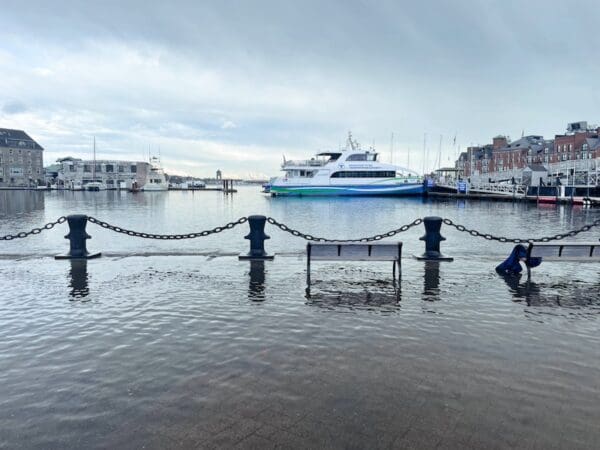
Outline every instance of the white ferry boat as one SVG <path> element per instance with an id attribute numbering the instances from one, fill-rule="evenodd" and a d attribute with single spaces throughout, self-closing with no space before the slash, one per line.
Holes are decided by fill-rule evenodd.
<path id="1" fill-rule="evenodd" d="M 272 180 L 269 187 L 269 191 L 272 196 L 301 196 L 332 195 L 347 196 L 370 195 L 422 195 L 425 189 L 422 178 L 413 171 L 390 164 L 378 162 L 378 154 L 373 150 L 362 150 L 357 142 L 353 140 L 349 132 L 347 144 L 345 149 L 335 152 L 320 152 L 313 159 L 301 161 L 284 161 L 282 169 L 286 174 Z"/>
<path id="2" fill-rule="evenodd" d="M 151 167 L 147 177 L 147 181 L 141 189 L 143 191 L 168 191 L 168 184 L 163 170 L 158 159 L 154 157 L 150 160 L 151 164 Z"/>

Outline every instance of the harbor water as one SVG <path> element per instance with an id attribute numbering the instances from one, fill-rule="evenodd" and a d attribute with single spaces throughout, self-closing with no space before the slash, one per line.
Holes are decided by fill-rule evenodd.
<path id="1" fill-rule="evenodd" d="M 0 244 L 0 448 L 540 448 L 597 448 L 600 441 L 600 279 L 597 264 L 545 263 L 533 270 L 532 280 L 499 277 L 493 268 L 510 254 L 513 245 L 476 238 L 443 225 L 442 252 L 455 258 L 453 262 L 425 263 L 411 257 L 424 251 L 422 224 L 389 240 L 403 242 L 401 290 L 394 291 L 391 263 L 313 263 L 311 296 L 306 296 L 306 242 L 267 224 L 267 249 L 276 259 L 258 264 L 238 260 L 238 254 L 248 252 L 247 224 L 207 237 L 190 240 L 156 241 L 118 234 L 88 223 L 88 250 L 103 252 L 102 258 L 86 261 L 56 261 L 53 256 L 68 251 L 66 223 L 41 234 Z M 217 192 L 0 192 L 0 235 L 29 230 L 68 214 L 86 214 L 125 228 L 152 233 L 175 234 L 208 230 L 250 214 L 264 214 L 305 233 L 330 238 L 356 238 L 386 232 L 425 216 L 439 216 L 490 234 L 524 238 L 552 235 L 579 227 L 600 217 L 600 210 L 566 206 L 409 198 L 272 198 L 260 194 L 258 187 L 240 187 L 233 196 Z M 597 242 L 600 230 L 593 229 L 572 239 Z"/>

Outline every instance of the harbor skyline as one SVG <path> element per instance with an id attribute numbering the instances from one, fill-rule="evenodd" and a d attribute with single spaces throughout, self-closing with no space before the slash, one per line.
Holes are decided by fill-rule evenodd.
<path id="1" fill-rule="evenodd" d="M 395 163 L 405 165 L 410 147 L 412 168 L 432 170 L 434 158 L 424 163 L 423 134 L 427 132 L 429 153 L 437 153 L 440 134 L 443 138 L 445 163 L 454 162 L 454 136 L 461 149 L 489 141 L 489 136 L 553 135 L 569 121 L 594 120 L 600 95 L 593 89 L 600 71 L 588 49 L 597 48 L 600 38 L 594 31 L 600 17 L 592 2 L 578 2 L 577 8 L 557 3 L 538 2 L 423 4 L 305 3 L 293 7 L 271 2 L 249 5 L 197 5 L 180 1 L 173 9 L 131 2 L 119 5 L 57 4 L 53 7 L 69 14 L 42 15 L 43 1 L 27 5 L 9 1 L 0 20 L 0 62 L 11 69 L 0 74 L 4 94 L 0 99 L 0 122 L 3 127 L 26 130 L 45 145 L 46 163 L 65 156 L 90 157 L 92 136 L 97 136 L 99 157 L 137 160 L 160 147 L 166 170 L 203 177 L 229 166 L 232 175 L 276 175 L 282 160 L 337 147 L 350 129 L 365 148 L 374 144 L 386 159 L 390 152 L 390 133 L 394 133 Z M 364 23 L 378 25 L 365 30 Z M 568 38 L 559 30 L 569 30 Z"/>

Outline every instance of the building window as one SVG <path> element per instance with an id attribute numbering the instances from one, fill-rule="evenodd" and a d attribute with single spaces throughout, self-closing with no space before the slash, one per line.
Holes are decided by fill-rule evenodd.
<path id="1" fill-rule="evenodd" d="M 114 171 L 114 165 L 110 164 L 107 164 L 105 167 L 107 173 L 113 173 Z"/>
<path id="2" fill-rule="evenodd" d="M 125 171 L 125 167 L 121 165 L 118 166 L 118 171 L 119 173 L 123 173 Z"/>
<path id="3" fill-rule="evenodd" d="M 102 171 L 102 165 L 100 164 L 96 164 L 95 169 L 95 170 L 97 173 L 101 173 Z"/>
<path id="4" fill-rule="evenodd" d="M 91 165 L 85 164 L 84 163 L 83 170 L 84 172 L 88 172 L 88 173 L 92 171 L 91 169 Z"/>
<path id="5" fill-rule="evenodd" d="M 75 172 L 75 167 L 72 163 L 70 166 L 69 164 L 69 171 L 71 172 Z"/>
<path id="6" fill-rule="evenodd" d="M 130 166 L 130 170 L 132 173 L 136 173 L 137 171 L 137 167 L 136 165 L 132 165 Z"/>

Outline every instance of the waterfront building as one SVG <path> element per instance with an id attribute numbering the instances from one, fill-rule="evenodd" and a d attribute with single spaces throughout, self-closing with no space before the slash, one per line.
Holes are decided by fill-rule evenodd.
<path id="1" fill-rule="evenodd" d="M 466 177 L 481 181 L 489 181 L 522 180 L 524 169 L 531 165 L 543 165 L 547 170 L 549 179 L 565 178 L 574 183 L 589 183 L 596 184 L 597 174 L 600 163 L 600 127 L 589 127 L 585 121 L 568 124 L 566 134 L 556 134 L 553 140 L 544 139 L 542 135 L 529 135 L 512 142 L 507 136 L 495 136 L 490 144 L 469 147 L 466 152 L 461 153 L 455 164 L 456 168 L 461 170 Z"/>
<path id="2" fill-rule="evenodd" d="M 24 131 L 4 128 L 0 128 L 0 187 L 33 187 L 44 184 L 43 157 L 43 148 Z"/>
<path id="3" fill-rule="evenodd" d="M 135 181 L 142 188 L 147 182 L 151 166 L 148 162 L 130 161 L 108 160 L 85 160 L 69 157 L 56 160 L 60 167 L 57 174 L 58 186 L 67 189 L 81 189 L 88 183 L 94 182 L 103 184 L 108 189 L 130 188 Z"/>

